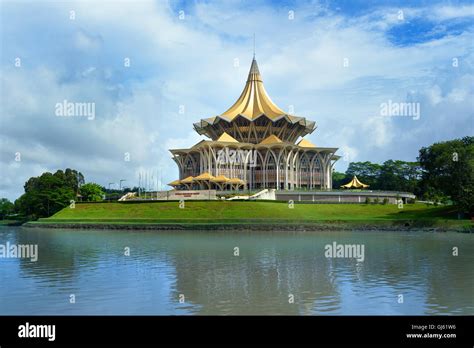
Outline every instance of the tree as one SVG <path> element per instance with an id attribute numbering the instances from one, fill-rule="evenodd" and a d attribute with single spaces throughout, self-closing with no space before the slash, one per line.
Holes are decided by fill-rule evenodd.
<path id="1" fill-rule="evenodd" d="M 387 160 L 381 165 L 376 163 L 372 163 L 368 161 L 364 162 L 351 162 L 346 172 L 344 183 L 346 183 L 355 175 L 364 183 L 370 185 L 370 189 L 379 190 L 400 191 L 411 192 L 418 195 L 420 192 L 419 182 L 421 179 L 422 171 L 418 162 L 408 162 L 397 160 Z"/>
<path id="2" fill-rule="evenodd" d="M 419 194 L 419 186 L 418 184 L 421 178 L 422 172 L 421 168 L 417 162 L 408 162 L 397 160 L 388 160 L 383 163 L 380 170 L 379 176 L 377 180 L 377 187 L 382 190 L 400 191 L 411 192 L 415 194 Z"/>
<path id="3" fill-rule="evenodd" d="M 24 184 L 25 193 L 15 201 L 15 206 L 19 213 L 24 216 L 31 219 L 42 217 L 47 217 L 52 215 L 70 203 L 71 200 L 75 200 L 79 187 L 84 181 L 83 175 L 79 172 L 68 168 L 65 172 L 59 170 L 54 173 L 46 172 L 40 176 L 31 178 Z"/>
<path id="4" fill-rule="evenodd" d="M 104 194 L 104 191 L 103 191 L 101 186 L 95 183 L 88 183 L 81 186 L 79 191 L 84 201 L 101 201 Z"/>
<path id="5" fill-rule="evenodd" d="M 466 137 L 444 142 L 436 143 L 420 150 L 418 159 L 423 170 L 421 186 L 427 197 L 440 197 L 444 196 L 449 198 L 464 212 L 474 213 L 474 137 Z"/>
<path id="6" fill-rule="evenodd" d="M 332 173 L 332 181 L 333 189 L 340 189 L 340 186 L 346 183 L 346 174 L 334 171 Z"/>
<path id="7" fill-rule="evenodd" d="M 351 162 L 348 167 L 346 171 L 346 179 L 351 178 L 355 175 L 362 182 L 369 185 L 371 189 L 378 189 L 378 178 L 380 173 L 381 167 L 379 164 L 373 163 L 368 161 L 364 162 Z"/>
<path id="8" fill-rule="evenodd" d="M 13 213 L 14 213 L 14 204 L 6 198 L 1 198 L 0 201 L 0 219 L 4 219 L 9 215 Z"/>

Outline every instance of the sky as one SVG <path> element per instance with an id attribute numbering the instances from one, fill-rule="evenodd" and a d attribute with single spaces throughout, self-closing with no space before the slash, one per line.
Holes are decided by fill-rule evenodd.
<path id="1" fill-rule="evenodd" d="M 138 186 L 138 172 L 149 172 L 158 188 L 169 189 L 165 184 L 178 178 L 178 170 L 168 150 L 172 148 L 188 148 L 204 138 L 193 130 L 193 122 L 223 113 L 238 98 L 244 86 L 253 55 L 254 35 L 257 61 L 267 92 L 280 108 L 316 122 L 317 130 L 305 137 L 318 146 L 339 148 L 336 170 L 344 172 L 351 161 L 370 161 L 380 163 L 390 159 L 415 161 L 420 148 L 436 142 L 474 135 L 474 6 L 471 1 L 172 1 L 131 0 L 28 1 L 1 0 L 0 107 L 0 196 L 14 200 L 23 193 L 23 184 L 31 177 L 69 167 L 83 172 L 86 181 L 117 188 L 120 179 L 124 179 L 123 186 Z M 93 117 L 81 116 L 80 110 L 69 116 L 57 110 L 63 102 L 84 103 L 94 108 Z M 413 105 L 412 111 L 401 116 L 383 113 L 382 105 Z"/>

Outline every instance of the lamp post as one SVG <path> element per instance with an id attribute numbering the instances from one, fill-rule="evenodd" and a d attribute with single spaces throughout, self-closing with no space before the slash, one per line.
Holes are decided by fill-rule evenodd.
<path id="1" fill-rule="evenodd" d="M 108 190 L 110 193 L 111 187 L 109 186 L 116 184 L 114 183 L 109 183 L 108 186 Z M 110 203 L 110 198 L 109 201 Z"/>
<path id="2" fill-rule="evenodd" d="M 122 182 L 126 181 L 126 179 L 120 179 L 119 185 L 120 189 L 121 191 L 122 189 Z"/>

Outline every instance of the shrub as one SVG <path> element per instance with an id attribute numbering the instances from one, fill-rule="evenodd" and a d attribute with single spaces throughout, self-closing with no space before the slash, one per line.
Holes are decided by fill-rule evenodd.
<path id="1" fill-rule="evenodd" d="M 371 202 L 370 198 L 368 197 L 366 197 L 365 202 L 365 204 L 370 204 Z"/>

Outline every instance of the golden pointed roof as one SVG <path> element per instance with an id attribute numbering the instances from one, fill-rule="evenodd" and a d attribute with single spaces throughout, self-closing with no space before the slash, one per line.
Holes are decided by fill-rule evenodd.
<path id="1" fill-rule="evenodd" d="M 348 183 L 344 185 L 341 185 L 342 188 L 366 188 L 370 186 L 365 184 L 364 184 L 360 182 L 356 176 L 354 176 L 352 180 Z"/>
<path id="2" fill-rule="evenodd" d="M 224 175 L 219 175 L 215 177 L 213 177 L 215 178 L 210 181 L 218 183 L 224 182 L 228 182 L 230 179 L 228 178 Z"/>
<path id="3" fill-rule="evenodd" d="M 286 115 L 286 113 L 273 103 L 266 91 L 263 84 L 262 78 L 260 74 L 255 57 L 252 62 L 247 81 L 243 91 L 238 99 L 228 110 L 220 115 L 226 118 L 226 119 L 231 120 L 240 115 L 252 120 L 264 114 L 271 119 Z"/>
<path id="4" fill-rule="evenodd" d="M 306 139 L 302 139 L 301 141 L 296 144 L 299 146 L 305 148 L 316 148 L 316 146 L 308 140 Z"/>
<path id="5" fill-rule="evenodd" d="M 238 141 L 234 138 L 225 132 L 217 139 L 217 141 L 226 142 L 233 142 L 238 143 Z"/>
<path id="6" fill-rule="evenodd" d="M 177 186 L 181 184 L 181 181 L 179 180 L 175 180 L 167 184 L 170 186 Z"/>
<path id="7" fill-rule="evenodd" d="M 183 179 L 180 181 L 182 185 L 183 184 L 187 184 L 192 183 L 192 182 L 194 178 L 191 176 L 186 177 L 188 178 Z"/>
<path id="8" fill-rule="evenodd" d="M 216 116 L 202 119 L 198 122 L 193 124 L 195 129 L 200 135 L 204 135 L 216 141 L 223 131 L 230 132 L 229 130 L 236 126 L 241 129 L 241 133 L 233 135 L 240 142 L 244 142 L 259 143 L 259 135 L 255 134 L 256 140 L 252 134 L 250 128 L 247 129 L 240 124 L 233 124 L 240 116 L 251 122 L 255 121 L 261 117 L 267 118 L 269 122 L 278 122 L 283 120 L 292 125 L 296 125 L 295 133 L 287 134 L 285 140 L 293 143 L 300 136 L 302 137 L 313 132 L 316 128 L 315 122 L 308 120 L 304 117 L 288 114 L 277 106 L 268 95 L 264 87 L 255 57 L 252 62 L 245 86 L 239 98 L 228 110 L 221 114 Z"/>
<path id="9" fill-rule="evenodd" d="M 210 175 L 208 172 L 204 172 L 206 173 L 203 173 L 196 177 L 194 177 L 194 180 L 210 180 L 214 179 L 214 176 Z"/>
<path id="10" fill-rule="evenodd" d="M 238 178 L 233 178 L 229 179 L 228 183 L 233 184 L 244 184 L 246 183 L 242 180 Z"/>
<path id="11" fill-rule="evenodd" d="M 282 143 L 282 141 L 276 136 L 272 134 L 273 135 L 271 135 L 263 140 L 259 143 L 260 145 L 273 144 L 278 143 Z"/>

